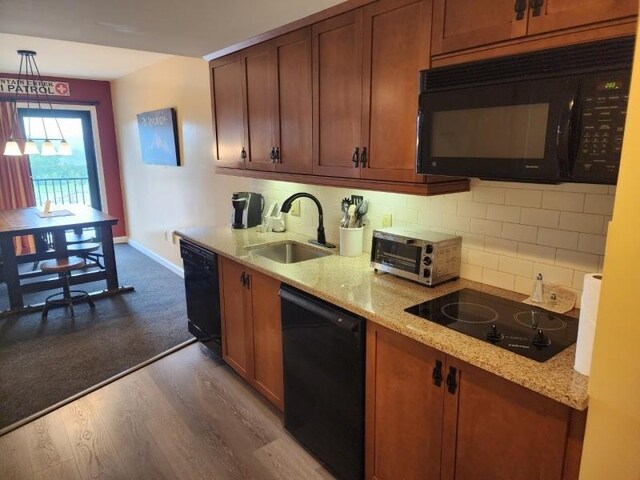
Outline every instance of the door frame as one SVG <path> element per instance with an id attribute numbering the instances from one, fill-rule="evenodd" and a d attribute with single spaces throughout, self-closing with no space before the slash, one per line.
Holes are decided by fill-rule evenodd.
<path id="1" fill-rule="evenodd" d="M 88 112 L 93 143 L 93 154 L 95 161 L 97 184 L 99 195 L 100 210 L 105 213 L 109 213 L 103 164 L 102 151 L 100 143 L 99 128 L 96 106 L 92 105 L 64 104 L 52 104 L 52 110 Z M 18 111 L 22 110 L 35 109 L 33 102 L 18 102 L 17 107 Z M 50 109 L 41 108 L 40 110 L 46 111 Z"/>

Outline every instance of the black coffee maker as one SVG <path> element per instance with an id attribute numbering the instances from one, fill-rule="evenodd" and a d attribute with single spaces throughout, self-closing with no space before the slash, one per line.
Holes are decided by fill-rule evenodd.
<path id="1" fill-rule="evenodd" d="M 260 225 L 262 220 L 261 216 L 264 206 L 264 197 L 260 194 L 252 192 L 236 192 L 232 194 L 232 208 L 231 226 L 235 229 L 242 229 L 251 228 Z"/>

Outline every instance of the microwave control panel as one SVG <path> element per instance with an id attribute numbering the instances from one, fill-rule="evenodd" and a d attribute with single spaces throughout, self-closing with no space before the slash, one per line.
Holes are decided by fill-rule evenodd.
<path id="1" fill-rule="evenodd" d="M 604 74 L 592 77 L 583 85 L 581 96 L 581 111 L 579 145 L 572 174 L 573 179 L 583 181 L 592 181 L 596 183 L 612 183 L 606 180 L 615 182 L 618 174 L 627 109 L 630 79 L 628 73 L 620 73 L 608 75 Z"/>

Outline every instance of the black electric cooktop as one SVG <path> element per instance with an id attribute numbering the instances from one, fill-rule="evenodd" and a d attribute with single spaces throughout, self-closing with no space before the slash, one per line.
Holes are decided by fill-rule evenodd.
<path id="1" fill-rule="evenodd" d="M 408 308 L 407 312 L 463 333 L 540 362 L 544 362 L 577 341 L 578 319 L 554 313 L 541 308 L 495 296 L 471 289 L 463 289 Z"/>

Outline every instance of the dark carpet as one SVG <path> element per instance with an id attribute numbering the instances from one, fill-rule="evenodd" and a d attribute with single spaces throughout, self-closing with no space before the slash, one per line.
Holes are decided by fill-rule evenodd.
<path id="1" fill-rule="evenodd" d="M 85 304 L 75 305 L 75 324 L 71 320 L 65 308 L 51 309 L 46 322 L 41 322 L 40 312 L 0 319 L 0 429 L 40 411 L 192 338 L 187 329 L 184 283 L 181 277 L 126 244 L 115 245 L 120 285 L 133 285 L 136 291 L 108 298 L 96 299 L 94 312 Z M 25 295 L 25 304 L 36 304 L 54 291 Z M 77 286 L 90 292 L 105 289 L 105 281 Z M 0 286 L 0 311 L 8 308 L 6 285 Z"/>

